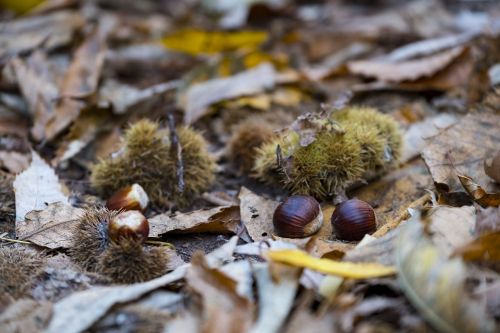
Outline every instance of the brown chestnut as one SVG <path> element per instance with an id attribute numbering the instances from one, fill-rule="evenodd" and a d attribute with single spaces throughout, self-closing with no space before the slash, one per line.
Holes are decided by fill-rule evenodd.
<path id="1" fill-rule="evenodd" d="M 144 211 L 147 206 L 149 202 L 148 196 L 144 189 L 138 184 L 133 184 L 133 185 L 125 187 L 121 189 L 112 195 L 108 200 L 106 204 L 107 208 L 113 210 L 137 210 Z"/>
<path id="2" fill-rule="evenodd" d="M 125 238 L 130 239 L 141 241 L 141 242 L 146 240 L 148 236 L 149 232 L 149 224 L 146 218 L 141 212 L 132 210 L 122 212 L 117 215 L 110 220 L 108 226 L 108 235 L 111 240 L 119 243 L 121 239 Z"/>
<path id="3" fill-rule="evenodd" d="M 318 202 L 312 196 L 299 195 L 295 195 L 289 197 L 276 208 L 273 217 L 273 223 L 276 234 L 281 237 L 294 238 L 301 238 L 309 236 L 318 231 L 322 225 L 323 221 L 323 215 Z"/>
<path id="4" fill-rule="evenodd" d="M 340 239 L 351 241 L 359 241 L 367 234 L 373 233 L 376 229 L 376 217 L 373 208 L 367 203 L 358 199 L 350 199 L 339 204 L 333 213 L 331 219 L 332 226 L 334 231 Z"/>

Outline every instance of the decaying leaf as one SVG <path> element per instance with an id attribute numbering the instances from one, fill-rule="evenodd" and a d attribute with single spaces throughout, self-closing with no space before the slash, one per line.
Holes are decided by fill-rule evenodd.
<path id="1" fill-rule="evenodd" d="M 432 235 L 432 239 L 437 248 L 445 255 L 449 256 L 458 248 L 463 246 L 473 240 L 472 232 L 473 233 L 476 217 L 475 207 L 469 206 L 455 207 L 443 206 L 437 206 L 430 211 L 426 217 L 426 221 L 429 225 L 428 228 Z"/>
<path id="2" fill-rule="evenodd" d="M 57 333 L 61 332 L 72 333 L 79 333 L 84 331 L 90 327 L 116 304 L 122 304 L 139 298 L 143 295 L 154 290 L 184 278 L 186 267 L 182 266 L 172 272 L 158 278 L 143 283 L 139 283 L 125 286 L 96 287 L 83 291 L 74 293 L 58 302 L 53 305 L 53 315 L 45 332 L 48 333 Z"/>
<path id="3" fill-rule="evenodd" d="M 274 232 L 272 221 L 274 211 L 279 203 L 273 200 L 263 198 L 244 187 L 242 187 L 239 194 L 241 219 L 247 230 L 251 238 L 255 241 L 259 241 L 270 238 Z"/>
<path id="4" fill-rule="evenodd" d="M 442 51 L 433 55 L 414 60 L 407 60 L 399 62 L 379 61 L 353 61 L 348 63 L 348 67 L 351 72 L 355 74 L 360 74 L 365 76 L 374 77 L 380 81 L 391 82 L 413 81 L 419 78 L 431 76 L 448 65 L 464 51 L 464 47 L 459 46 L 448 50 Z"/>
<path id="5" fill-rule="evenodd" d="M 496 262 L 500 261 L 500 230 L 495 232 L 487 233 L 480 236 L 476 239 L 470 243 L 456 250 L 455 254 L 462 256 L 464 260 L 471 261 L 477 260 L 486 261 Z"/>
<path id="6" fill-rule="evenodd" d="M 248 330 L 253 320 L 253 305 L 248 299 L 239 295 L 236 289 L 237 283 L 219 270 L 208 267 L 204 259 L 203 254 L 199 252 L 192 257 L 192 266 L 187 270 L 186 279 L 189 287 L 202 297 L 202 304 L 203 320 L 201 330 L 207 332 L 220 332 L 225 331 L 232 332 Z"/>
<path id="7" fill-rule="evenodd" d="M 298 250 L 281 250 L 277 251 L 270 251 L 265 254 L 271 260 L 276 262 L 285 263 L 297 267 L 307 268 L 327 274 L 337 275 L 347 278 L 360 279 L 392 275 L 396 272 L 395 268 L 391 266 L 386 266 L 375 263 L 360 263 L 342 262 L 325 259 L 321 259 L 310 256 L 306 252 Z"/>
<path id="8" fill-rule="evenodd" d="M 500 192 L 493 193 L 489 193 L 485 191 L 482 187 L 473 181 L 473 179 L 467 176 L 458 174 L 458 177 L 462 185 L 466 191 L 472 198 L 475 201 L 480 205 L 484 207 L 496 207 L 500 206 Z"/>
<path id="9" fill-rule="evenodd" d="M 0 324 L 3 333 L 19 333 L 38 332 L 42 332 L 52 313 L 52 304 L 49 302 L 37 302 L 36 300 L 26 299 L 21 299 L 12 304 L 4 311 L 0 315 Z"/>
<path id="10" fill-rule="evenodd" d="M 423 235 L 423 226 L 420 221 L 418 213 L 401 230 L 398 237 L 395 254 L 395 259 L 398 272 L 398 278 L 405 294 L 420 313 L 434 328 L 441 332 L 494 332 L 494 323 L 487 315 L 484 303 L 468 297 L 465 288 L 466 268 L 463 262 L 457 258 L 449 260 L 445 255 L 441 254 L 428 238 Z"/>
<path id="11" fill-rule="evenodd" d="M 400 228 L 397 228 L 363 246 L 356 246 L 354 249 L 348 250 L 343 258 L 344 261 L 351 262 L 377 262 L 386 265 L 394 265 L 393 254 L 396 240 Z"/>
<path id="12" fill-rule="evenodd" d="M 496 149 L 500 142 L 500 116 L 492 114 L 469 114 L 459 122 L 429 140 L 427 147 L 423 151 L 422 156 L 433 178 L 436 187 L 446 200 L 471 202 L 459 181 L 457 174 L 467 175 L 476 182 L 482 184 L 485 191 L 491 192 L 498 191 L 498 186 L 486 176 L 483 167 L 483 160 L 490 150 Z"/>
<path id="13" fill-rule="evenodd" d="M 149 219 L 150 227 L 150 237 L 157 237 L 162 234 L 171 233 L 197 233 L 201 232 L 218 233 L 235 233 L 240 219 L 239 210 L 239 206 L 224 206 L 210 209 L 200 210 L 187 213 L 178 213 L 174 215 L 163 214 L 157 215 Z"/>
<path id="14" fill-rule="evenodd" d="M 30 167 L 16 177 L 14 184 L 14 188 L 16 196 L 16 221 L 23 221 L 27 212 L 34 210 L 41 210 L 45 209 L 47 204 L 58 202 L 68 203 L 68 197 L 63 194 L 59 180 L 53 169 L 35 152 L 32 152 L 32 161 Z"/>
<path id="15" fill-rule="evenodd" d="M 185 109 L 185 123 L 192 124 L 206 114 L 208 106 L 215 103 L 237 97 L 259 93 L 274 86 L 276 78 L 276 74 L 273 66 L 268 63 L 265 63 L 230 77 L 215 79 L 204 82 L 191 85 L 182 97 L 180 103 Z"/>
<path id="16" fill-rule="evenodd" d="M 485 233 L 495 231 L 500 231 L 500 207 L 494 208 L 495 207 L 490 207 L 485 209 L 481 209 L 477 212 L 475 229 L 475 233 L 479 235 Z"/>
<path id="17" fill-rule="evenodd" d="M 27 213 L 24 219 L 16 222 L 16 234 L 19 239 L 30 241 L 38 245 L 52 249 L 59 248 L 68 248 L 72 246 L 72 235 L 79 218 L 83 212 L 83 209 L 73 207 L 66 203 L 62 202 L 50 203 L 44 210 L 34 210 Z"/>
<path id="18" fill-rule="evenodd" d="M 216 32 L 206 32 L 194 29 L 188 29 L 186 30 L 177 32 L 169 36 L 163 38 L 162 42 L 165 47 L 172 50 L 179 51 L 195 55 L 202 54 L 211 54 L 243 48 L 248 49 L 255 49 L 268 38 L 267 32 L 251 31 L 225 32 L 224 31 Z"/>

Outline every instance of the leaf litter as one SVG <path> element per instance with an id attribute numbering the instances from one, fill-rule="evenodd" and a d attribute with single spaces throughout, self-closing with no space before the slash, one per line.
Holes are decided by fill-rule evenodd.
<path id="1" fill-rule="evenodd" d="M 1 10 L 0 93 L 0 256 L 3 264 L 0 290 L 22 290 L 22 294 L 0 292 L 0 324 L 6 332 L 288 332 L 330 331 L 347 332 L 495 332 L 500 325 L 499 212 L 499 187 L 494 159 L 498 154 L 500 93 L 496 75 L 500 61 L 498 18 L 500 7 L 494 2 L 476 6 L 436 0 L 420 0 L 398 5 L 394 2 L 286 1 L 158 1 L 124 2 L 37 0 L 38 7 L 31 9 L 7 2 Z M 312 195 L 317 186 L 334 190 L 322 194 L 318 206 L 322 220 L 318 232 L 305 238 L 278 237 L 273 224 L 282 222 L 274 210 L 292 194 Z M 149 228 L 146 238 L 129 230 L 116 239 L 111 229 L 116 217 L 130 213 L 106 210 L 110 194 L 132 179 L 156 199 L 141 212 Z M 332 217 L 338 203 L 353 198 L 364 200 L 373 208 L 377 230 L 354 242 L 343 241 Z M 138 274 L 134 284 L 116 284 L 102 272 L 103 261 L 123 275 Z M 12 252 L 38 260 L 36 269 L 16 284 L 16 276 L 32 267 L 27 259 L 12 263 Z M 360 105 L 395 118 L 388 123 L 365 119 Z M 102 193 L 91 179 L 101 167 L 113 191 Z M 101 270 L 79 263 L 74 253 L 83 249 Z M 149 281 L 138 279 L 156 266 L 167 267 Z M 169 178 L 168 191 L 150 184 Z M 343 173 L 357 175 L 340 189 Z M 290 215 L 299 220 L 306 209 L 302 206 Z M 115 164 L 126 155 L 131 165 Z M 133 191 L 123 200 L 140 200 Z"/>

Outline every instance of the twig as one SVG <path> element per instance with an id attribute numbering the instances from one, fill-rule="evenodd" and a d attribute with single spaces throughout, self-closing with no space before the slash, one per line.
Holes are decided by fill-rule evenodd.
<path id="1" fill-rule="evenodd" d="M 19 243 L 24 244 L 31 245 L 34 243 L 27 241 L 17 240 L 8 238 L 3 236 L 2 234 L 0 237 L 0 240 L 14 243 Z"/>
<path id="2" fill-rule="evenodd" d="M 176 130 L 175 120 L 172 112 L 169 112 L 167 116 L 168 117 L 168 121 L 171 143 L 171 157 L 176 160 L 176 173 L 178 180 L 178 192 L 183 193 L 185 188 L 184 175 L 184 168 L 182 154 L 182 150 Z"/>

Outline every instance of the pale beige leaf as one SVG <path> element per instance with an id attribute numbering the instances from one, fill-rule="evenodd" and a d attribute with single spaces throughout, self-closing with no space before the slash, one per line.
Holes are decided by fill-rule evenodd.
<path id="1" fill-rule="evenodd" d="M 79 218 L 83 213 L 83 209 L 73 207 L 66 203 L 60 202 L 50 204 L 43 210 L 35 210 L 28 212 L 23 221 L 17 221 L 16 226 L 16 234 L 19 239 L 30 241 L 38 245 L 52 249 L 59 248 L 68 248 L 72 246 L 72 237 L 74 230 Z"/>
<path id="2" fill-rule="evenodd" d="M 439 251 L 423 233 L 423 225 L 417 213 L 400 231 L 396 244 L 395 259 L 398 272 L 398 278 L 405 294 L 419 312 L 437 331 L 450 333 L 461 332 L 494 332 L 494 322 L 487 316 L 485 302 L 467 296 L 467 292 L 465 288 L 465 280 L 467 276 L 466 266 L 460 258 L 450 259 Z"/>
<path id="3" fill-rule="evenodd" d="M 32 299 L 22 298 L 13 303 L 0 314 L 0 325 L 2 333 L 19 333 L 42 332 L 52 313 L 52 304 L 49 302 L 38 302 Z"/>
<path id="4" fill-rule="evenodd" d="M 459 180 L 458 174 L 466 175 L 482 186 L 486 192 L 498 192 L 500 187 L 484 173 L 483 161 L 490 151 L 496 150 L 500 143 L 500 115 L 471 113 L 467 115 L 454 125 L 437 135 L 429 139 L 427 146 L 422 152 L 422 156 L 431 174 L 437 189 L 449 200 L 470 200 Z"/>
<path id="5" fill-rule="evenodd" d="M 16 197 L 16 221 L 22 221 L 28 212 L 34 210 L 41 210 L 45 209 L 47 204 L 58 202 L 66 203 L 68 200 L 67 196 L 63 194 L 59 180 L 53 169 L 34 151 L 32 153 L 32 161 L 30 167 L 16 177 L 13 185 Z"/>
<path id="6" fill-rule="evenodd" d="M 174 215 L 164 214 L 157 215 L 149 219 L 150 227 L 150 237 L 157 237 L 162 234 L 171 233 L 197 233 L 201 232 L 220 233 L 235 233 L 240 219 L 238 206 L 224 206 L 210 209 L 200 210 L 187 213 L 178 213 Z"/>
<path id="7" fill-rule="evenodd" d="M 266 63 L 256 67 L 227 78 L 219 78 L 200 83 L 196 83 L 189 87 L 184 96 L 182 96 L 180 105 L 185 108 L 185 123 L 191 124 L 206 114 L 208 106 L 213 104 L 219 102 L 237 97 L 256 94 L 273 87 L 276 80 L 276 73 L 272 65 Z"/>
<path id="8" fill-rule="evenodd" d="M 272 221 L 274 212 L 279 203 L 273 200 L 267 199 L 256 194 L 244 187 L 242 187 L 239 194 L 241 219 L 253 241 L 259 241 L 270 238 L 274 230 Z"/>
<path id="9" fill-rule="evenodd" d="M 348 68 L 352 73 L 375 78 L 381 81 L 390 82 L 412 81 L 421 78 L 430 76 L 436 73 L 446 67 L 464 51 L 464 47 L 459 46 L 454 48 L 437 53 L 433 55 L 418 59 L 399 62 L 392 62 L 377 60 L 353 61 L 348 64 Z"/>
<path id="10" fill-rule="evenodd" d="M 116 304 L 122 304 L 139 298 L 143 295 L 183 278 L 186 270 L 186 266 L 181 266 L 172 272 L 155 279 L 142 283 L 122 286 L 96 287 L 80 292 L 76 292 L 54 304 L 53 311 L 53 315 L 45 333 L 77 333 L 84 332 L 103 316 Z"/>

